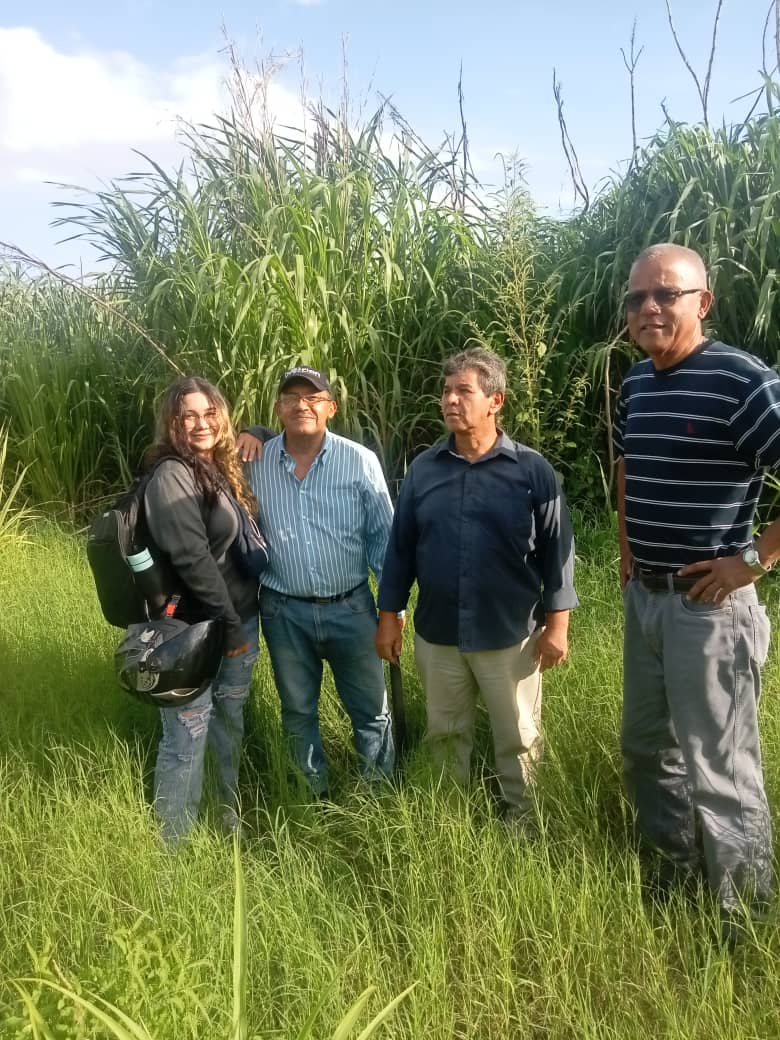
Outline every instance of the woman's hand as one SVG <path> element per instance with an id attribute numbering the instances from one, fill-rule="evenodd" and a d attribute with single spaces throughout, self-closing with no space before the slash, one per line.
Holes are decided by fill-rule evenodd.
<path id="1" fill-rule="evenodd" d="M 248 652 L 249 648 L 249 643 L 245 641 L 240 647 L 225 650 L 224 656 L 229 657 L 237 657 Z"/>

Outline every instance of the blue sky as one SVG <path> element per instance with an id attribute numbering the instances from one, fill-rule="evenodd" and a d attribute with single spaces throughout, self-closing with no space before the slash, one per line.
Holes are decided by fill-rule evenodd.
<path id="1" fill-rule="evenodd" d="M 483 0 L 479 2 L 425 0 L 378 3 L 356 0 L 223 0 L 217 5 L 170 0 L 116 0 L 112 3 L 3 0 L 0 17 L 0 240 L 10 241 L 53 264 L 94 265 L 88 248 L 78 243 L 56 244 L 64 231 L 51 229 L 52 201 L 69 197 L 43 181 L 50 179 L 94 187 L 142 166 L 134 147 L 172 168 L 182 156 L 175 137 L 175 116 L 204 122 L 224 101 L 225 62 L 223 24 L 251 68 L 264 54 L 302 51 L 305 95 L 338 101 L 342 76 L 342 50 L 346 50 L 350 94 L 372 111 L 380 94 L 387 95 L 430 145 L 458 127 L 457 78 L 462 61 L 466 114 L 476 173 L 490 183 L 498 178 L 497 153 L 515 152 L 527 165 L 527 182 L 539 206 L 554 214 L 572 205 L 572 192 L 560 143 L 551 84 L 554 65 L 563 84 L 566 117 L 587 182 L 593 187 L 631 153 L 628 79 L 619 48 L 627 48 L 633 20 L 637 18 L 637 44 L 645 46 L 637 70 L 638 133 L 645 139 L 662 123 L 662 99 L 675 119 L 690 121 L 701 117 L 695 86 L 677 54 L 666 20 L 664 0 L 628 3 L 615 0 Z M 768 0 L 724 0 L 710 102 L 711 120 L 738 121 L 750 103 L 731 101 L 757 85 Z M 716 0 L 671 0 L 676 27 L 694 68 L 704 77 Z M 269 101 L 280 122 L 296 120 L 301 98 L 301 68 L 293 62 L 277 76 Z"/>

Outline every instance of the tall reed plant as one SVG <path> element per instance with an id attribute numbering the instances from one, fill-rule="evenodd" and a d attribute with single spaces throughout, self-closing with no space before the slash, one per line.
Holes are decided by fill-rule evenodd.
<path id="1" fill-rule="evenodd" d="M 614 176 L 587 212 L 562 222 L 541 219 L 524 195 L 511 192 L 497 200 L 479 194 L 473 182 L 453 193 L 453 155 L 426 147 L 395 112 L 384 106 L 357 128 L 321 107 L 304 129 L 279 131 L 241 109 L 187 133 L 188 159 L 174 174 L 154 163 L 71 206 L 62 219 L 64 229 L 89 240 L 112 267 L 87 296 L 50 278 L 31 280 L 9 271 L 0 280 L 0 406 L 8 417 L 10 459 L 28 467 L 25 480 L 33 498 L 82 512 L 133 472 L 150 437 L 154 399 L 175 371 L 201 374 L 218 383 L 235 406 L 236 423 L 272 422 L 276 388 L 282 372 L 299 361 L 326 369 L 340 402 L 335 428 L 377 449 L 392 481 L 401 478 L 409 459 L 440 436 L 440 367 L 443 357 L 475 341 L 489 344 L 508 358 L 512 393 L 504 417 L 514 433 L 550 454 L 579 502 L 602 498 L 611 481 L 608 431 L 617 388 L 634 353 L 625 332 L 622 298 L 631 263 L 642 248 L 657 241 L 677 241 L 697 249 L 708 263 L 716 298 L 710 331 L 775 363 L 780 351 L 777 274 L 780 269 L 780 121 L 777 84 L 766 81 L 767 111 L 733 127 L 688 126 L 670 121 L 637 155 L 628 172 Z"/>
<path id="2" fill-rule="evenodd" d="M 778 296 L 780 261 L 780 114 L 777 109 L 780 85 L 768 80 L 765 86 L 767 110 L 743 122 L 714 129 L 701 125 L 691 126 L 671 121 L 640 151 L 627 174 L 614 176 L 588 212 L 562 224 L 548 225 L 550 271 L 558 277 L 555 321 L 560 325 L 563 349 L 568 353 L 587 352 L 594 385 L 588 408 L 606 433 L 616 389 L 634 354 L 628 343 L 622 299 L 632 262 L 643 248 L 659 242 L 676 242 L 696 250 L 706 263 L 716 300 L 708 323 L 709 334 L 751 351 L 773 366 L 780 358 L 780 300 Z"/>
<path id="3" fill-rule="evenodd" d="M 464 344 L 485 299 L 476 291 L 489 258 L 486 213 L 468 215 L 441 202 L 447 173 L 432 153 L 419 158 L 401 148 L 395 152 L 384 144 L 381 110 L 354 134 L 334 117 L 321 113 L 315 140 L 291 139 L 226 118 L 190 133 L 190 175 L 172 177 L 153 163 L 146 177 L 118 183 L 67 218 L 113 263 L 116 277 L 153 335 L 165 344 L 183 370 L 198 371 L 217 382 L 235 403 L 237 422 L 271 421 L 278 378 L 292 363 L 307 363 L 326 370 L 334 380 L 340 405 L 339 429 L 379 450 L 391 476 L 401 475 L 407 456 L 437 437 L 439 363 L 444 355 Z"/>
<path id="4" fill-rule="evenodd" d="M 109 283 L 92 289 L 92 300 L 73 287 L 45 278 L 32 281 L 16 273 L 0 280 L 0 322 L 4 331 L 0 344 L 0 411 L 7 419 L 9 463 L 25 467 L 24 485 L 36 502 L 44 503 L 57 512 L 71 515 L 92 508 L 135 468 L 148 435 L 154 380 L 150 376 L 160 364 L 159 359 L 134 337 L 120 318 L 99 305 L 104 294 L 114 312 L 123 304 Z"/>
<path id="5" fill-rule="evenodd" d="M 8 461 L 8 431 L 6 427 L 0 427 L 0 559 L 6 550 L 24 543 L 28 538 L 28 531 L 36 515 L 21 498 L 21 494 L 25 473 L 24 469 L 13 471 Z"/>
<path id="6" fill-rule="evenodd" d="M 517 190 L 506 193 L 496 214 L 491 256 L 481 288 L 485 312 L 492 316 L 484 328 L 476 330 L 475 338 L 507 360 L 508 394 L 501 421 L 509 433 L 541 452 L 565 475 L 580 500 L 594 489 L 587 488 L 588 454 L 583 448 L 589 434 L 583 423 L 589 388 L 587 367 L 583 354 L 562 350 L 560 323 L 555 321 L 557 278 L 550 270 L 544 238 L 539 233 L 539 223 L 527 192 Z"/>

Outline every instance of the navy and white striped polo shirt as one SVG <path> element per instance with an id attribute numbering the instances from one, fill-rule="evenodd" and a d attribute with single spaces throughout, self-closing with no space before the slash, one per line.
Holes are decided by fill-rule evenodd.
<path id="1" fill-rule="evenodd" d="M 741 551 L 751 542 L 753 521 L 765 470 L 780 465 L 780 376 L 750 354 L 722 343 L 708 340 L 675 366 L 657 371 L 649 358 L 634 365 L 624 380 L 613 427 L 613 440 L 617 454 L 624 457 L 626 478 L 625 508 L 627 534 L 634 559 L 646 565 L 672 568 Z"/>

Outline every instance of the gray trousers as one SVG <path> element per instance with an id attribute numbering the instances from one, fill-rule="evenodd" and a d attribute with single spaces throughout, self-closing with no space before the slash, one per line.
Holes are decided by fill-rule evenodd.
<path id="1" fill-rule="evenodd" d="M 625 590 L 623 753 L 626 784 L 635 808 L 640 837 L 661 855 L 669 879 L 697 873 L 704 865 L 709 885 L 723 909 L 736 909 L 743 900 L 750 903 L 767 901 L 773 890 L 771 824 L 762 775 L 757 718 L 761 669 L 769 648 L 769 624 L 765 609 L 758 601 L 754 584 L 738 590 L 718 606 L 693 601 L 671 591 L 650 592 L 633 578 Z"/>

